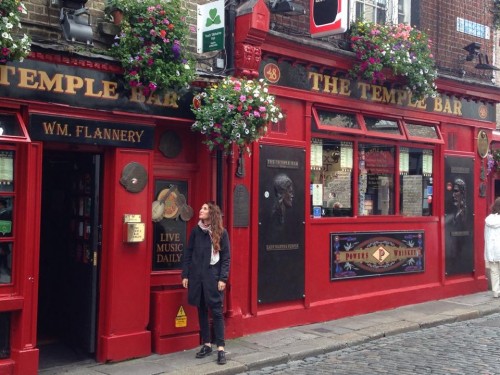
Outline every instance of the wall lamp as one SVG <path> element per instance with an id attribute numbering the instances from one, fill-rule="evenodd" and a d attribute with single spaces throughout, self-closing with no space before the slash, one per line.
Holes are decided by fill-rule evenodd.
<path id="1" fill-rule="evenodd" d="M 85 44 L 93 47 L 93 31 L 91 25 L 91 18 L 89 9 L 85 7 L 86 0 L 63 0 L 60 12 L 60 21 L 64 37 L 67 41 L 72 42 Z"/>
<path id="2" fill-rule="evenodd" d="M 306 11 L 304 7 L 300 4 L 295 3 L 289 0 L 274 0 L 270 2 L 270 13 L 282 14 L 288 16 L 292 16 L 305 15 Z"/>
<path id="3" fill-rule="evenodd" d="M 469 53 L 466 57 L 466 61 L 473 61 L 477 56 L 479 63 L 475 65 L 475 69 L 488 70 L 500 70 L 500 69 L 489 63 L 489 59 L 487 55 L 479 52 L 481 47 L 481 43 L 473 42 L 463 48 Z"/>

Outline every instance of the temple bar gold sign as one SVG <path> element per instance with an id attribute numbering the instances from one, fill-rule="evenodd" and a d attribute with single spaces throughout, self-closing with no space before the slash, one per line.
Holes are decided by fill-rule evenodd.
<path id="1" fill-rule="evenodd" d="M 150 126 L 130 124 L 105 122 L 85 119 L 79 119 L 57 116 L 37 114 L 30 115 L 29 129 L 29 133 L 32 140 L 45 141 L 51 141 L 69 143 L 82 143 L 96 145 L 135 148 L 148 149 L 152 149 L 153 143 L 154 128 Z"/>

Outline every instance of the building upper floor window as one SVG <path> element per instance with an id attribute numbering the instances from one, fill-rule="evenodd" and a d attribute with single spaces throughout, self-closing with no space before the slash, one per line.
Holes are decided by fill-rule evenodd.
<path id="1" fill-rule="evenodd" d="M 373 22 L 381 24 L 390 23 L 398 24 L 401 23 L 411 24 L 411 0 L 355 0 L 351 2 L 351 20 L 354 21 L 358 19 L 362 19 L 369 22 Z"/>

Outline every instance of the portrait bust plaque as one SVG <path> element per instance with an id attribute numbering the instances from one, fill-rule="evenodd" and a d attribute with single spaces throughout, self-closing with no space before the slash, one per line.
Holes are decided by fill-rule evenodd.
<path id="1" fill-rule="evenodd" d="M 478 131 L 477 146 L 478 153 L 481 158 L 485 158 L 487 156 L 489 148 L 489 143 L 488 134 L 483 130 Z"/>

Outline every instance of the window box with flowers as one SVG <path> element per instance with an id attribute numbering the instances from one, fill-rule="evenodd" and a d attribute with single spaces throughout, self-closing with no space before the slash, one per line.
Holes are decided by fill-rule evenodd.
<path id="1" fill-rule="evenodd" d="M 182 92 L 187 89 L 195 77 L 194 64 L 186 49 L 189 27 L 186 22 L 187 10 L 181 7 L 180 0 L 146 0 L 142 1 L 122 0 L 119 6 L 124 12 L 120 32 L 111 48 L 111 55 L 119 60 L 124 70 L 125 89 L 136 87 L 146 96 L 172 89 Z"/>
<path id="2" fill-rule="evenodd" d="M 25 34 L 19 35 L 17 34 L 21 28 L 20 18 L 21 14 L 27 14 L 26 8 L 22 2 L 18 0 L 0 0 L 0 64 L 4 64 L 10 61 L 23 61 L 23 59 L 29 55 L 31 48 L 31 40 L 29 36 Z"/>
<path id="3" fill-rule="evenodd" d="M 358 21 L 351 27 L 351 44 L 359 63 L 355 64 L 349 73 L 372 83 L 383 83 L 387 78 L 387 74 L 391 74 L 400 81 L 403 88 L 411 90 L 413 96 L 420 99 L 436 95 L 436 88 L 435 81 L 437 74 L 433 57 L 430 48 L 430 41 L 426 34 L 408 25 L 403 24 L 395 25 L 383 25 L 370 22 Z"/>
<path id="4" fill-rule="evenodd" d="M 242 151 L 249 151 L 248 147 L 251 143 L 260 139 L 266 134 L 268 123 L 276 123 L 284 118 L 281 109 L 275 102 L 275 97 L 268 92 L 268 85 L 263 79 L 253 80 L 228 76 L 221 81 L 208 87 L 204 92 L 195 96 L 192 106 L 196 121 L 192 126 L 193 131 L 199 132 L 205 136 L 203 143 L 207 145 L 210 150 L 219 149 L 229 153 L 233 145 L 237 145 Z"/>

